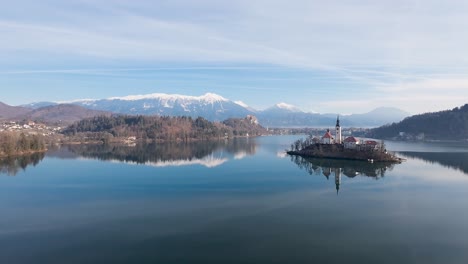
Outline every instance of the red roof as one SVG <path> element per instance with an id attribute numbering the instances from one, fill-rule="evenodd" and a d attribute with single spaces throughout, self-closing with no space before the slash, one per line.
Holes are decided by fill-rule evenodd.
<path id="1" fill-rule="evenodd" d="M 347 138 L 343 141 L 346 142 L 358 142 L 358 141 L 355 137 L 351 136 Z"/>
<path id="2" fill-rule="evenodd" d="M 365 144 L 368 145 L 376 145 L 379 144 L 375 141 L 365 141 Z"/>
<path id="3" fill-rule="evenodd" d="M 322 138 L 333 138 L 330 132 L 328 130 Z"/>

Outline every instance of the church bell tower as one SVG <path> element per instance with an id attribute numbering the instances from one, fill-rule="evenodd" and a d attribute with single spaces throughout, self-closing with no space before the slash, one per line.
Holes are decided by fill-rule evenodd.
<path id="1" fill-rule="evenodd" d="M 335 171 L 335 183 L 337 194 L 337 196 L 340 188 L 341 182 L 341 168 L 336 168 Z"/>
<path id="2" fill-rule="evenodd" d="M 340 123 L 339 116 L 337 116 L 336 128 L 335 135 L 335 143 L 340 144 L 342 143 L 342 139 L 341 128 Z"/>

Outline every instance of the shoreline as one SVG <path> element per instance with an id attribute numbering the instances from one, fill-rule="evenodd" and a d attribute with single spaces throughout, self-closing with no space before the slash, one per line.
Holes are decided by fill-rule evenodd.
<path id="1" fill-rule="evenodd" d="M 357 158 L 347 157 L 342 157 L 326 155 L 315 155 L 300 153 L 300 151 L 288 151 L 286 152 L 288 155 L 295 156 L 300 156 L 306 158 L 312 158 L 327 159 L 340 160 L 357 161 L 361 161 L 382 162 L 389 162 L 400 163 L 404 161 L 404 159 L 396 157 L 391 159 L 387 159 L 361 158 L 355 157 Z"/>
<path id="2" fill-rule="evenodd" d="M 370 150 L 348 149 L 344 148 L 343 145 L 335 144 L 315 144 L 300 150 L 295 150 L 285 151 L 289 155 L 294 155 L 303 157 L 332 159 L 341 160 L 370 161 L 368 162 L 391 162 L 400 163 L 404 161 L 404 159 L 398 157 L 394 154 L 377 150 Z"/>
<path id="3" fill-rule="evenodd" d="M 181 139 L 167 140 L 141 140 L 143 139 L 130 140 L 127 138 L 119 138 L 112 140 L 110 140 L 107 144 L 137 144 L 141 143 L 145 144 L 156 143 L 174 143 L 189 142 L 212 141 L 227 140 L 241 138 L 254 138 L 259 137 L 265 135 L 255 135 L 253 136 L 236 136 L 225 138 L 226 137 L 203 138 L 190 138 L 185 140 Z M 67 141 L 65 140 L 61 142 L 57 142 L 57 144 L 64 145 L 95 145 L 106 144 L 103 140 L 81 141 Z"/>

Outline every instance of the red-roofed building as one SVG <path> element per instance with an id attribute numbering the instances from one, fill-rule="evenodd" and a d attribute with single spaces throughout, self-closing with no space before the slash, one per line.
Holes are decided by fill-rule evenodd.
<path id="1" fill-rule="evenodd" d="M 371 149 L 376 149 L 379 143 L 376 141 L 370 140 L 366 140 L 364 144 L 365 144 L 366 148 Z"/>
<path id="2" fill-rule="evenodd" d="M 352 136 L 349 137 L 344 140 L 344 146 L 345 148 L 349 148 L 353 149 L 357 147 L 355 146 L 359 144 L 359 140 Z"/>
<path id="3" fill-rule="evenodd" d="M 328 128 L 327 131 L 322 138 L 322 143 L 325 144 L 332 144 L 333 142 L 333 137 L 330 132 Z"/>

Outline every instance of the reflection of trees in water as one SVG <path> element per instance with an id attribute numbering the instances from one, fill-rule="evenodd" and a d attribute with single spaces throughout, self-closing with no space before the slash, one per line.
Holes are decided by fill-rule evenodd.
<path id="1" fill-rule="evenodd" d="M 256 147 L 255 140 L 249 139 L 232 139 L 234 140 L 216 141 L 179 142 L 179 143 L 174 142 L 151 144 L 143 144 L 134 146 L 118 145 L 72 145 L 68 146 L 69 151 L 84 157 L 96 158 L 102 160 L 117 160 L 127 162 L 133 162 L 143 164 L 149 162 L 157 162 L 201 159 L 217 152 L 226 152 L 231 154 L 244 153 L 242 154 L 253 155 L 256 151 Z"/>
<path id="2" fill-rule="evenodd" d="M 12 157 L 0 158 L 0 174 L 4 174 L 12 176 L 15 176 L 21 169 L 24 170 L 30 165 L 36 166 L 44 157 L 46 155 L 43 153 L 34 153 L 34 154 Z"/>
<path id="3" fill-rule="evenodd" d="M 360 161 L 338 160 L 330 159 L 304 158 L 299 156 L 291 155 L 291 160 L 298 165 L 298 167 L 302 169 L 307 171 L 311 175 L 322 175 L 328 178 L 332 173 L 336 175 L 338 171 L 338 173 L 343 174 L 351 178 L 360 175 L 377 178 L 384 177 L 387 170 L 392 170 L 395 163 L 384 162 L 368 163 L 370 162 Z"/>
<path id="4" fill-rule="evenodd" d="M 399 152 L 404 156 L 411 158 L 419 159 L 432 164 L 436 163 L 448 168 L 459 170 L 468 175 L 468 153 L 464 152 L 456 152 L 452 153 L 442 152 Z"/>

